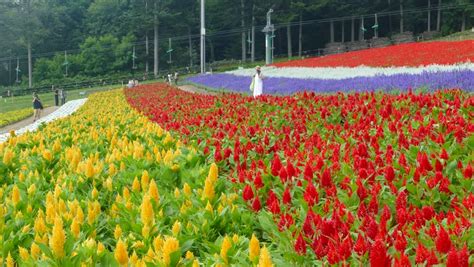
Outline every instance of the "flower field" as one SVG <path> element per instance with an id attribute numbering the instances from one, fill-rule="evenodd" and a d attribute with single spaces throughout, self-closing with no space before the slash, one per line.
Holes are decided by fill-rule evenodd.
<path id="1" fill-rule="evenodd" d="M 244 202 L 231 187 L 232 182 L 222 177 L 221 172 L 215 164 L 207 164 L 202 153 L 182 143 L 174 136 L 135 111 L 128 105 L 121 90 L 92 95 L 79 111 L 71 116 L 51 123 L 36 132 L 12 137 L 5 143 L 0 144 L 0 263 L 4 266 L 89 266 L 93 265 L 108 266 L 203 266 L 232 264 L 270 266 L 271 262 L 283 262 L 278 254 L 274 259 L 266 246 L 258 241 L 263 237 L 253 221 L 254 215 L 248 212 Z"/>
<path id="2" fill-rule="evenodd" d="M 0 113 L 0 128 L 13 123 L 24 119 L 33 115 L 33 109 L 29 108 L 25 109 L 18 110 L 2 113 Z"/>
<path id="3" fill-rule="evenodd" d="M 472 226 L 474 202 L 473 185 L 473 96 L 460 90 L 441 91 L 428 94 L 415 94 L 410 91 L 397 95 L 377 93 L 318 95 L 310 92 L 286 97 L 265 96 L 254 99 L 235 94 L 220 96 L 203 96 L 186 93 L 161 84 L 143 86 L 125 91 L 128 102 L 162 127 L 184 140 L 185 144 L 205 153 L 208 162 L 216 161 L 223 180 L 227 180 L 226 191 L 238 194 L 242 207 L 252 213 L 240 227 L 249 227 L 248 233 L 256 233 L 260 241 L 266 243 L 276 264 L 284 266 L 320 265 L 327 264 L 386 266 L 402 266 L 423 265 L 471 266 L 474 262 L 474 231 Z"/>
<path id="4" fill-rule="evenodd" d="M 388 67 L 397 66 L 402 67 L 409 66 L 413 67 L 433 65 L 433 64 L 442 65 L 450 65 L 462 62 L 474 62 L 474 40 L 465 40 L 467 41 L 449 42 L 444 41 L 411 43 L 396 45 L 379 48 L 368 49 L 321 57 L 277 63 L 273 65 L 280 67 L 336 67 L 340 66 L 351 67 L 356 67 L 361 65 L 375 67 Z"/>
<path id="5" fill-rule="evenodd" d="M 288 95 L 303 91 L 311 91 L 319 93 L 346 92 L 387 91 L 406 91 L 420 88 L 430 91 L 442 89 L 458 88 L 467 91 L 474 91 L 474 63 L 470 62 L 474 59 L 474 41 L 465 41 L 461 42 L 439 42 L 404 44 L 394 46 L 357 51 L 334 55 L 290 61 L 276 64 L 272 67 L 263 68 L 262 72 L 265 77 L 263 90 L 265 94 L 273 94 Z M 238 92 L 248 92 L 254 69 L 244 69 L 215 74 L 206 74 L 188 78 L 190 82 L 208 87 Z"/>

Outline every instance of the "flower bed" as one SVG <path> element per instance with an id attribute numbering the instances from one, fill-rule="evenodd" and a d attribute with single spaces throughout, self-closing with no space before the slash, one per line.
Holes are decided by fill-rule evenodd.
<path id="1" fill-rule="evenodd" d="M 264 81 L 263 94 L 281 94 L 285 95 L 305 91 L 320 93 L 349 92 L 385 91 L 391 91 L 395 90 L 406 91 L 412 89 L 423 88 L 432 91 L 448 88 L 459 88 L 468 91 L 474 91 L 474 70 L 462 70 L 464 71 L 442 72 L 424 72 L 420 74 L 400 74 L 387 76 L 383 75 L 371 77 L 360 77 L 341 79 L 307 79 L 276 77 L 267 77 Z M 242 93 L 249 92 L 249 86 L 251 82 L 251 76 L 240 76 L 224 73 L 220 74 L 208 74 L 200 75 L 188 78 L 188 81 L 208 87 L 227 90 Z"/>
<path id="2" fill-rule="evenodd" d="M 3 113 L 0 113 L 0 128 L 13 123 L 20 121 L 33 115 L 33 111 L 30 107 L 26 109 L 17 110 Z"/>
<path id="3" fill-rule="evenodd" d="M 468 266 L 474 264 L 474 234 L 472 230 L 474 199 L 472 192 L 472 148 L 470 144 L 474 131 L 471 108 L 474 103 L 474 97 L 460 91 L 448 91 L 429 94 L 414 94 L 410 92 L 394 95 L 378 93 L 342 94 L 324 96 L 304 93 L 291 97 L 264 96 L 254 99 L 235 94 L 220 96 L 201 96 L 178 91 L 166 85 L 145 85 L 125 92 L 129 103 L 164 128 L 180 135 L 187 143 L 199 146 L 211 161 L 215 160 L 232 183 L 226 190 L 238 192 L 241 197 L 255 213 L 246 224 L 256 222 L 275 257 L 281 257 L 283 266 L 319 266 L 328 264 L 338 264 L 382 266 L 399 266 L 444 264 L 456 266 Z"/>
<path id="4" fill-rule="evenodd" d="M 94 265 L 109 266 L 197 266 L 224 265 L 230 263 L 246 266 L 259 263 L 263 266 L 270 266 L 271 262 L 281 262 L 278 256 L 273 259 L 267 247 L 259 242 L 262 238 L 261 232 L 257 232 L 253 215 L 234 191 L 230 190 L 231 182 L 223 178 L 215 164 L 206 165 L 202 154 L 191 147 L 184 146 L 180 141 L 129 107 L 121 90 L 92 95 L 83 107 L 70 117 L 52 122 L 37 132 L 12 137 L 0 146 L 0 263 L 7 266 L 90 266 Z"/>
<path id="5" fill-rule="evenodd" d="M 274 64 L 274 66 L 281 67 L 338 67 L 343 66 L 347 67 L 366 66 L 380 67 L 405 66 L 423 66 L 435 64 L 444 65 L 449 65 L 464 62 L 474 62 L 474 40 L 466 40 L 468 41 L 450 42 L 441 41 L 437 42 L 428 42 L 412 43 L 396 45 L 380 48 L 375 48 L 339 54 L 307 59 L 290 61 Z"/>

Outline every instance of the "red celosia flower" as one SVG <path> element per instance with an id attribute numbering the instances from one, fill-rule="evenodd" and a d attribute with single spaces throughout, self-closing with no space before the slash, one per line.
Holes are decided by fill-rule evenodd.
<path id="1" fill-rule="evenodd" d="M 302 255 L 306 254 L 306 242 L 304 240 L 302 235 L 300 233 L 296 241 L 295 246 L 295 250 L 298 254 Z"/>
<path id="2" fill-rule="evenodd" d="M 446 267 L 458 267 L 460 266 L 459 261 L 458 254 L 454 248 L 453 248 L 449 251 L 446 264 Z"/>
<path id="3" fill-rule="evenodd" d="M 277 154 L 275 154 L 272 162 L 271 169 L 271 174 L 274 176 L 278 176 L 279 173 L 282 166 L 281 162 Z"/>
<path id="4" fill-rule="evenodd" d="M 322 175 L 321 178 L 321 185 L 326 188 L 328 188 L 332 186 L 332 182 L 330 170 L 328 168 L 324 170 Z"/>
<path id="5" fill-rule="evenodd" d="M 252 204 L 252 209 L 257 212 L 260 211 L 261 207 L 261 203 L 258 197 L 259 196 L 256 196 Z"/>
<path id="6" fill-rule="evenodd" d="M 250 185 L 246 185 L 244 188 L 243 193 L 243 198 L 246 202 L 247 201 L 251 200 L 254 196 L 253 190 L 252 189 Z"/>
<path id="7" fill-rule="evenodd" d="M 400 256 L 400 258 L 397 258 L 396 257 L 394 266 L 401 267 L 410 267 L 412 266 L 408 257 L 403 253 Z"/>
<path id="8" fill-rule="evenodd" d="M 304 172 L 304 177 L 307 181 L 311 182 L 313 178 L 313 171 L 309 163 L 310 162 L 308 162 L 305 167 Z"/>
<path id="9" fill-rule="evenodd" d="M 466 246 L 464 246 L 458 253 L 458 262 L 460 267 L 468 267 L 469 265 L 469 254 Z"/>
<path id="10" fill-rule="evenodd" d="M 415 262 L 418 264 L 422 264 L 426 261 L 429 256 L 429 253 L 427 249 L 420 243 L 419 243 L 416 250 L 416 255 Z"/>
<path id="11" fill-rule="evenodd" d="M 384 243 L 382 239 L 377 239 L 374 243 L 370 249 L 369 254 L 370 265 L 374 267 L 379 267 L 390 266 L 390 259 L 388 253 L 387 255 L 387 250 Z"/>
<path id="12" fill-rule="evenodd" d="M 317 191 L 316 190 L 316 189 L 312 183 L 313 182 L 309 182 L 305 190 L 304 194 L 304 198 L 308 205 L 311 206 L 312 206 L 319 201 L 318 200 L 319 196 Z"/>
<path id="13" fill-rule="evenodd" d="M 395 174 L 394 170 L 392 166 L 387 166 L 385 169 L 385 179 L 390 183 L 394 180 L 395 176 Z"/>
<path id="14" fill-rule="evenodd" d="M 282 197 L 283 203 L 287 205 L 291 204 L 291 196 L 290 189 L 287 187 L 284 192 Z"/>
<path id="15" fill-rule="evenodd" d="M 256 175 L 256 176 L 254 180 L 254 185 L 256 189 L 259 189 L 263 187 L 263 183 L 262 178 L 260 173 L 259 171 Z"/>
<path id="16" fill-rule="evenodd" d="M 438 232 L 438 235 L 435 242 L 436 244 L 436 249 L 441 253 L 448 253 L 451 248 L 451 242 L 450 238 L 448 234 L 442 226 L 440 226 L 440 228 Z"/>
<path id="17" fill-rule="evenodd" d="M 472 164 L 468 164 L 463 173 L 465 178 L 469 179 L 470 178 L 473 176 L 473 169 L 471 165 Z"/>

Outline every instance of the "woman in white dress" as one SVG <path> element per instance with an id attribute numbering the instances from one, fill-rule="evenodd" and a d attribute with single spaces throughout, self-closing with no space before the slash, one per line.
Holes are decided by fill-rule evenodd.
<path id="1" fill-rule="evenodd" d="M 254 76 L 254 83 L 253 94 L 254 98 L 258 96 L 262 95 L 263 91 L 263 75 L 262 75 L 260 66 L 257 66 L 256 69 L 256 73 Z"/>

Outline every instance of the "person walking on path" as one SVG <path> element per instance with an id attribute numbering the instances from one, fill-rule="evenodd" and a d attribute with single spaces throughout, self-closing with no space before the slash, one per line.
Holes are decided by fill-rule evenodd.
<path id="1" fill-rule="evenodd" d="M 55 102 L 55 106 L 59 106 L 59 91 L 58 89 L 54 89 L 54 96 Z"/>
<path id="2" fill-rule="evenodd" d="M 174 74 L 174 79 L 176 87 L 178 84 L 178 82 L 179 74 L 177 70 Z"/>
<path id="3" fill-rule="evenodd" d="M 33 95 L 33 104 L 34 114 L 34 118 L 33 122 L 34 122 L 39 119 L 41 115 L 41 111 L 43 110 L 43 106 L 41 101 L 37 93 L 35 92 Z"/>
<path id="4" fill-rule="evenodd" d="M 67 91 L 63 90 L 62 93 L 62 104 L 64 105 L 66 103 L 67 97 Z"/>
<path id="5" fill-rule="evenodd" d="M 257 66 L 256 68 L 256 72 L 253 77 L 251 87 L 252 92 L 253 90 L 253 94 L 254 98 L 258 97 L 258 96 L 262 95 L 263 91 L 263 80 L 264 78 L 261 72 L 261 70 L 260 66 Z"/>

